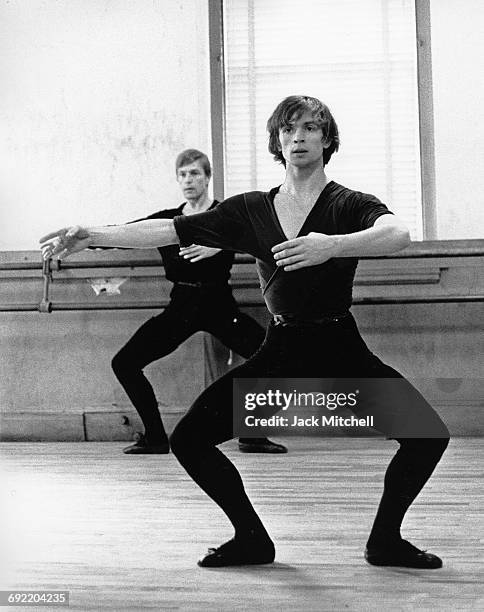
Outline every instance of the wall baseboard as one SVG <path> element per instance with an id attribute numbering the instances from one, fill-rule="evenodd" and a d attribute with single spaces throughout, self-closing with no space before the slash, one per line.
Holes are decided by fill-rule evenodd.
<path id="1" fill-rule="evenodd" d="M 131 441 L 135 433 L 143 430 L 143 426 L 138 414 L 132 410 L 112 410 L 91 408 L 74 414 L 70 412 L 22 412 L 18 413 L 6 412 L 0 412 L 0 441 L 56 441 L 69 442 L 92 441 Z M 174 407 L 162 415 L 164 425 L 167 433 L 171 433 L 178 421 L 187 410 L 181 407 Z"/>
<path id="2" fill-rule="evenodd" d="M 131 441 L 136 432 L 143 431 L 143 425 L 137 413 L 129 409 L 111 409 L 91 407 L 77 413 L 49 412 L 0 412 L 0 441 L 60 441 L 64 442 L 97 441 Z M 459 437 L 477 437 L 484 436 L 484 406 L 482 402 L 461 400 L 457 403 L 445 402 L 434 402 L 433 406 L 449 428 L 452 436 Z M 327 427 L 322 430 L 312 427 L 305 428 L 299 427 L 293 433 L 297 435 L 328 437 L 360 437 L 364 436 L 379 437 L 378 433 L 371 429 Z M 186 407 L 174 406 L 166 409 L 162 408 L 162 418 L 167 433 L 171 433 L 176 424 L 186 411 Z M 267 435 L 290 437 L 290 431 L 286 428 L 271 428 Z"/>

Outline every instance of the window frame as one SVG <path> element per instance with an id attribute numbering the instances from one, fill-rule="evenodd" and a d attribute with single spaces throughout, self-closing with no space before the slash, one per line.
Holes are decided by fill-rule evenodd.
<path id="1" fill-rule="evenodd" d="M 421 184 L 423 241 L 437 239 L 434 128 L 431 46 L 430 11 L 430 0 L 415 0 L 417 58 L 417 79 Z M 211 116 L 218 119 L 211 124 L 214 198 L 224 200 L 225 150 L 226 117 L 225 110 L 224 24 L 223 13 L 223 0 L 209 0 L 209 36 Z"/>

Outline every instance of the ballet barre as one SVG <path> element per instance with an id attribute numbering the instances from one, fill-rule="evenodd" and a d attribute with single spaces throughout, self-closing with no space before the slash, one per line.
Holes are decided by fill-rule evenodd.
<path id="1" fill-rule="evenodd" d="M 56 260 L 34 261 L 0 262 L 0 272 L 11 272 L 40 271 L 42 276 L 42 294 L 40 302 L 0 303 L 0 312 L 31 312 L 50 313 L 54 311 L 67 311 L 148 310 L 165 308 L 169 300 L 144 300 L 88 301 L 73 303 L 65 302 L 53 303 L 50 294 L 51 286 L 55 279 L 56 274 L 71 270 L 123 269 L 164 268 L 159 258 L 145 258 L 138 249 L 134 257 L 120 257 L 121 253 L 117 252 L 118 257 L 98 259 L 91 258 L 95 251 L 82 255 L 85 259 L 69 261 Z M 407 249 L 391 255 L 359 258 L 361 260 L 388 260 L 460 258 L 479 258 L 484 257 L 483 241 L 474 241 L 441 241 L 413 242 Z M 484 301 L 484 295 L 479 292 L 472 294 L 461 293 L 448 295 L 356 297 L 352 300 L 354 306 L 453 303 L 479 303 Z M 239 279 L 231 282 L 235 289 L 256 288 L 256 281 Z M 263 303 L 261 299 L 239 297 L 239 303 L 246 307 L 260 307 Z M 235 264 L 253 264 L 255 260 L 252 256 L 244 254 L 236 254 Z"/>

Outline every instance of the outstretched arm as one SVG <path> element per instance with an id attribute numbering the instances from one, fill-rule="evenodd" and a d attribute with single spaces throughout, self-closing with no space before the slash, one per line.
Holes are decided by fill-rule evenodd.
<path id="1" fill-rule="evenodd" d="M 333 235 L 312 232 L 307 235 L 283 242 L 272 248 L 277 266 L 283 266 L 285 271 L 292 271 L 301 268 L 321 264 L 332 258 L 339 257 L 358 257 L 390 254 L 401 250 L 409 245 L 410 239 L 408 230 L 404 224 L 393 215 L 386 214 L 377 218 L 373 226 L 367 229 L 349 234 Z"/>
<path id="2" fill-rule="evenodd" d="M 89 247 L 153 248 L 174 244 L 179 242 L 172 219 L 155 219 L 139 221 L 135 223 L 113 226 L 90 227 L 86 228 L 76 226 L 64 228 L 48 234 L 40 239 L 43 259 L 57 255 L 60 259 Z"/>

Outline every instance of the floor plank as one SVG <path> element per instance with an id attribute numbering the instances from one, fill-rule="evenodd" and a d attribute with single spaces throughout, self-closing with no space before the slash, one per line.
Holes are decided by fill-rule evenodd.
<path id="1" fill-rule="evenodd" d="M 70 590 L 70 608 L 76 610 L 307 610 L 484 610 L 483 476 L 484 472 L 484 438 L 453 439 L 433 478 L 414 505 L 404 524 L 404 534 L 415 544 L 443 556 L 445 565 L 442 570 L 424 571 L 370 567 L 361 556 L 381 491 L 384 469 L 397 444 L 378 439 L 290 438 L 288 456 L 241 455 L 232 441 L 222 446 L 240 469 L 250 495 L 277 545 L 276 562 L 270 566 L 209 570 L 196 567 L 196 561 L 208 548 L 231 537 L 231 529 L 223 514 L 186 475 L 173 456 L 123 456 L 120 443 L 0 443 L 0 536 L 1 540 L 0 589 Z"/>

